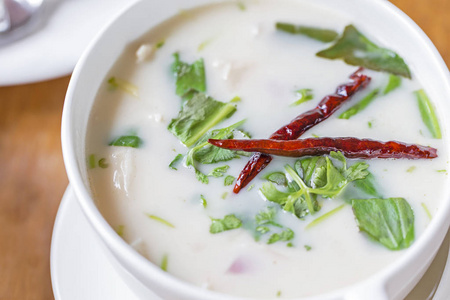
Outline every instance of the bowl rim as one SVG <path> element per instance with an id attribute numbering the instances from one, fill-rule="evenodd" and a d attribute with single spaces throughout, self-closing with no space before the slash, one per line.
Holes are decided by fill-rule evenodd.
<path id="1" fill-rule="evenodd" d="M 250 299 L 202 289 L 166 273 L 141 255 L 122 239 L 117 234 L 101 214 L 85 185 L 77 163 L 76 138 L 73 122 L 73 109 L 77 104 L 75 92 L 80 88 L 79 78 L 83 76 L 87 61 L 94 49 L 101 46 L 103 36 L 113 24 L 120 23 L 124 15 L 143 5 L 147 5 L 151 1 L 139 0 L 132 3 L 114 17 L 98 34 L 92 41 L 83 54 L 77 64 L 71 77 L 64 104 L 61 131 L 61 138 L 63 157 L 69 181 L 84 213 L 90 223 L 107 247 L 122 264 L 126 261 L 134 267 L 140 274 L 133 274 L 137 277 L 142 274 L 167 289 L 176 289 L 195 299 L 210 299 L 227 300 Z M 293 299 L 306 299 L 310 300 L 321 299 L 345 298 L 355 290 L 370 288 L 375 291 L 381 289 L 386 292 L 388 282 L 391 277 L 406 266 L 411 260 L 421 254 L 429 243 L 438 236 L 442 242 L 450 222 L 450 193 L 447 189 L 444 202 L 424 233 L 413 244 L 400 259 L 365 279 L 327 293 L 309 297 L 302 297 Z M 389 1 L 375 0 L 361 0 L 359 2 L 376 3 L 402 22 L 412 31 L 430 54 L 440 72 L 439 77 L 446 83 L 446 87 L 450 92 L 450 77 L 448 68 L 436 48 L 419 26 L 404 13 Z M 200 2 L 210 3 L 217 2 L 217 0 L 200 0 Z M 428 264 L 433 259 L 435 253 L 428 258 Z"/>

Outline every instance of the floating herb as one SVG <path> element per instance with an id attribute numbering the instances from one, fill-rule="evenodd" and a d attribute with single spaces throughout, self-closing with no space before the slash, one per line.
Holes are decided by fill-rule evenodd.
<path id="1" fill-rule="evenodd" d="M 215 178 L 222 177 L 223 177 L 225 173 L 226 173 L 230 166 L 226 165 L 225 166 L 217 167 L 212 170 L 208 175 L 208 176 L 217 177 Z"/>
<path id="2" fill-rule="evenodd" d="M 390 74 L 388 83 L 383 92 L 384 96 L 397 88 L 401 85 L 401 77 L 395 76 L 397 75 Z"/>
<path id="3" fill-rule="evenodd" d="M 172 66 L 172 72 L 174 73 L 176 80 L 176 94 L 180 96 L 185 100 L 189 100 L 196 94 L 199 92 L 206 92 L 206 80 L 203 59 L 200 59 L 191 64 L 186 63 L 181 61 L 179 57 L 179 53 L 174 53 L 173 56 L 175 60 Z"/>
<path id="4" fill-rule="evenodd" d="M 263 178 L 278 185 L 285 186 L 287 186 L 288 181 L 287 180 L 286 175 L 282 172 L 273 172 L 264 176 Z"/>
<path id="5" fill-rule="evenodd" d="M 327 219 L 338 212 L 339 211 L 344 208 L 345 204 L 343 204 L 326 213 L 310 222 L 305 228 L 306 229 L 308 229 L 315 226 L 320 223 Z"/>
<path id="6" fill-rule="evenodd" d="M 417 98 L 419 110 L 423 121 L 426 126 L 430 132 L 433 138 L 440 139 L 442 138 L 442 136 L 438 119 L 436 115 L 435 110 L 427 95 L 423 89 L 414 92 Z"/>
<path id="7" fill-rule="evenodd" d="M 430 220 L 432 220 L 432 215 L 429 210 L 425 203 L 423 202 L 422 201 L 421 205 L 423 208 L 429 219 Z"/>
<path id="8" fill-rule="evenodd" d="M 200 195 L 200 200 L 204 208 L 207 208 L 207 202 L 206 198 L 202 195 Z"/>
<path id="9" fill-rule="evenodd" d="M 163 271 L 167 272 L 168 264 L 168 254 L 164 254 L 162 259 L 160 267 Z"/>
<path id="10" fill-rule="evenodd" d="M 317 56 L 329 59 L 343 59 L 346 63 L 351 65 L 360 66 L 377 71 L 383 71 L 408 78 L 411 78 L 411 74 L 408 67 L 400 56 L 391 50 L 379 47 L 364 36 L 352 25 L 348 25 L 345 29 L 343 35 L 329 48 L 321 51 L 316 54 Z"/>
<path id="11" fill-rule="evenodd" d="M 88 165 L 89 169 L 92 169 L 96 167 L 96 159 L 94 154 L 90 154 L 92 155 L 89 155 L 88 160 Z"/>
<path id="12" fill-rule="evenodd" d="M 130 147 L 135 148 L 139 148 L 143 143 L 141 139 L 137 136 L 133 135 L 129 135 L 125 136 L 121 136 L 113 140 L 109 145 L 111 146 Z"/>
<path id="13" fill-rule="evenodd" d="M 232 214 L 228 215 L 227 215 L 222 219 L 215 219 L 211 218 L 212 222 L 211 226 L 210 227 L 210 233 L 214 234 L 229 230 L 231 230 L 239 228 L 242 226 L 242 221 Z"/>
<path id="14" fill-rule="evenodd" d="M 230 175 L 226 176 L 224 180 L 224 184 L 225 186 L 229 186 L 232 185 L 235 179 L 235 177 Z"/>
<path id="15" fill-rule="evenodd" d="M 169 165 L 169 169 L 170 168 L 174 170 L 177 170 L 176 165 L 178 165 L 179 162 L 183 159 L 183 155 L 182 154 L 178 154 L 172 161 Z"/>
<path id="16" fill-rule="evenodd" d="M 314 97 L 314 96 L 311 89 L 300 89 L 296 91 L 296 92 L 299 98 L 299 99 L 290 105 L 291 106 L 297 106 L 305 102 L 312 100 Z"/>
<path id="17" fill-rule="evenodd" d="M 338 35 L 338 33 L 332 30 L 316 28 L 314 27 L 310 27 L 286 23 L 276 22 L 276 29 L 282 31 L 292 34 L 299 34 L 304 35 L 316 40 L 323 42 L 330 42 L 336 39 Z"/>
<path id="18" fill-rule="evenodd" d="M 160 223 L 172 228 L 175 228 L 175 226 L 171 223 L 157 216 L 149 214 L 146 214 L 148 218 L 149 218 L 156 221 L 160 222 Z"/>
<path id="19" fill-rule="evenodd" d="M 109 86 L 114 90 L 115 89 L 120 89 L 136 97 L 139 97 L 138 87 L 131 83 L 125 80 L 115 77 L 110 77 L 108 81 Z"/>
<path id="20" fill-rule="evenodd" d="M 98 162 L 99 167 L 102 168 L 107 168 L 109 165 L 106 160 L 105 158 L 101 158 Z"/>
<path id="21" fill-rule="evenodd" d="M 304 247 L 306 251 L 310 251 L 312 248 L 312 247 L 308 245 L 304 245 Z"/>
<path id="22" fill-rule="evenodd" d="M 339 119 L 348 119 L 353 116 L 365 109 L 376 97 L 379 93 L 379 89 L 374 89 L 365 96 L 362 100 L 345 111 L 340 115 L 339 114 Z"/>

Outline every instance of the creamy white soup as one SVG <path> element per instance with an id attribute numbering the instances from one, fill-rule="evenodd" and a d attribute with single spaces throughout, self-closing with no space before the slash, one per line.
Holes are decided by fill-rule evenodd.
<path id="1" fill-rule="evenodd" d="M 392 48 L 370 33 L 370 28 L 358 27 L 363 21 L 305 1 L 278 1 L 261 0 L 215 4 L 181 13 L 149 31 L 144 37 L 127 47 L 100 88 L 90 117 L 86 149 L 92 193 L 101 213 L 123 239 L 149 260 L 175 276 L 202 288 L 234 295 L 262 298 L 288 298 L 320 294 L 355 283 L 379 271 L 403 255 L 422 234 L 438 209 L 449 166 L 445 138 L 439 138 L 437 116 L 424 115 L 424 108 L 418 105 L 418 91 L 424 89 L 412 73 L 412 79 L 366 68 L 361 73 L 371 77 L 370 84 L 357 92 L 326 120 L 306 131 L 301 137 L 350 137 L 424 145 L 436 148 L 438 157 L 433 159 L 346 159 L 347 167 L 363 163 L 369 165 L 363 179 L 357 179 L 329 198 L 320 193 L 312 196 L 314 211 L 304 206 L 299 214 L 284 210 L 282 205 L 268 199 L 267 188 L 287 194 L 300 190 L 285 166 L 290 165 L 295 172 L 296 161 L 304 159 L 273 156 L 273 161 L 237 194 L 233 193 L 233 184 L 250 157 L 239 152 L 233 160 L 201 164 L 198 152 L 193 166 L 189 166 L 186 155 L 198 140 L 188 147 L 168 129 L 173 119 L 177 119 L 182 108 L 204 94 L 236 108 L 235 114 L 223 119 L 208 130 L 221 129 L 244 120 L 233 137 L 264 139 L 302 113 L 312 109 L 326 96 L 335 93 L 337 86 L 350 82 L 349 76 L 359 68 L 340 59 L 328 59 L 315 54 L 336 44 L 347 25 L 352 24 L 378 48 Z M 413 219 L 409 233 L 403 233 L 397 249 L 372 232 L 372 238 L 362 227 L 369 218 L 364 215 L 357 223 L 353 199 L 375 199 L 403 198 L 408 209 L 397 206 L 401 222 Z M 171 68 L 175 52 L 186 69 L 204 72 L 204 92 L 191 87 L 187 94 L 175 93 L 182 84 L 183 70 Z M 320 41 L 296 27 L 294 33 L 276 27 L 277 22 L 334 30 L 339 35 L 327 41 Z M 372 93 L 373 100 L 347 119 L 338 117 L 354 105 L 369 98 Z M 372 193 L 355 182 L 367 178 L 367 171 L 371 173 Z M 334 155 L 330 160 L 338 171 L 343 165 Z M 395 88 L 385 94 L 388 84 Z M 305 174 L 299 174 L 306 183 Z"/>

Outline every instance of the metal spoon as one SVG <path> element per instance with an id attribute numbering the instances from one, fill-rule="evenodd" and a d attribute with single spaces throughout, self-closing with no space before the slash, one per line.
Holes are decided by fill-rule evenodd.
<path id="1" fill-rule="evenodd" d="M 43 0 L 0 0 L 0 45 L 6 44 L 23 37 L 33 31 L 36 27 L 41 15 Z"/>

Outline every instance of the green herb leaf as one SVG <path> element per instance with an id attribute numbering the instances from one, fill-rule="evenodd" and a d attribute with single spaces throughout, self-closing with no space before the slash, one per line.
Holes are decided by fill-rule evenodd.
<path id="1" fill-rule="evenodd" d="M 343 35 L 329 48 L 321 51 L 316 54 L 317 56 L 329 59 L 343 59 L 347 64 L 359 66 L 378 71 L 383 71 L 408 78 L 411 78 L 410 70 L 401 57 L 393 51 L 379 47 L 368 39 L 357 30 L 353 25 L 350 25 L 345 28 Z"/>
<path id="2" fill-rule="evenodd" d="M 308 229 L 322 222 L 330 217 L 335 214 L 343 208 L 344 208 L 345 204 L 342 204 L 336 208 L 326 213 L 310 222 L 305 228 L 306 229 Z"/>
<path id="3" fill-rule="evenodd" d="M 190 64 L 180 61 L 179 57 L 179 53 L 174 53 L 173 56 L 175 60 L 172 66 L 172 70 L 175 76 L 176 80 L 176 94 L 187 100 L 191 99 L 197 92 L 206 92 L 206 80 L 205 75 L 204 64 L 203 59 L 199 59 L 192 64 Z"/>
<path id="4" fill-rule="evenodd" d="M 406 200 L 401 198 L 375 199 L 353 199 L 352 202 L 353 211 L 360 230 L 366 232 L 371 238 L 392 250 L 398 250 L 406 248 L 410 246 L 414 239 L 414 215 L 410 206 Z"/>
<path id="5" fill-rule="evenodd" d="M 263 178 L 278 185 L 285 186 L 287 186 L 288 181 L 284 173 L 282 172 L 273 172 L 264 176 Z"/>
<path id="6" fill-rule="evenodd" d="M 422 89 L 415 92 L 418 101 L 418 105 L 422 119 L 424 123 L 430 132 L 433 138 L 440 139 L 442 138 L 442 136 L 438 119 L 436 115 L 435 110 L 427 95 L 423 89 Z"/>
<path id="7" fill-rule="evenodd" d="M 354 185 L 359 189 L 365 193 L 371 196 L 379 198 L 382 198 L 382 195 L 377 191 L 375 183 L 376 180 L 373 174 L 369 172 L 369 173 L 365 178 L 356 180 L 354 181 Z"/>
<path id="8" fill-rule="evenodd" d="M 227 215 L 222 219 L 213 219 L 212 217 L 212 223 L 210 227 L 210 233 L 214 234 L 229 230 L 236 229 L 242 226 L 242 221 L 235 216 L 236 215 L 230 214 L 232 215 Z"/>
<path id="9" fill-rule="evenodd" d="M 170 168 L 174 170 L 177 170 L 176 165 L 178 165 L 179 161 L 181 161 L 183 159 L 183 155 L 182 154 L 178 154 L 169 165 L 169 169 Z"/>
<path id="10" fill-rule="evenodd" d="M 134 148 L 139 148 L 143 143 L 141 139 L 137 136 L 133 135 L 129 135 L 127 136 L 121 136 L 112 141 L 109 145 L 112 146 L 131 147 Z"/>
<path id="11" fill-rule="evenodd" d="M 306 251 L 310 251 L 312 248 L 312 247 L 308 245 L 304 245 L 304 249 L 305 247 Z"/>
<path id="12" fill-rule="evenodd" d="M 105 158 L 101 158 L 98 162 L 99 167 L 102 168 L 108 168 L 109 164 L 107 162 Z"/>
<path id="13" fill-rule="evenodd" d="M 351 107 L 345 111 L 340 115 L 339 114 L 339 119 L 348 119 L 353 116 L 362 111 L 374 100 L 379 93 L 379 89 L 375 89 L 370 92 L 359 102 Z"/>
<path id="14" fill-rule="evenodd" d="M 200 199 L 202 204 L 204 208 L 207 208 L 207 202 L 206 198 L 202 195 L 200 195 Z"/>
<path id="15" fill-rule="evenodd" d="M 272 234 L 267 242 L 267 244 L 272 244 L 279 241 L 289 241 L 293 239 L 294 237 L 294 233 L 291 229 L 287 228 L 280 233 L 276 233 Z"/>
<path id="16" fill-rule="evenodd" d="M 172 120 L 168 127 L 169 131 L 173 133 L 180 141 L 188 147 L 192 146 L 201 137 L 211 128 L 226 118 L 230 117 L 236 110 L 235 106 L 233 105 L 217 101 L 201 93 L 197 93 L 193 98 L 185 103 L 178 115 L 178 117 Z"/>
<path id="17" fill-rule="evenodd" d="M 401 77 L 395 76 L 397 75 L 390 74 L 388 83 L 383 92 L 384 96 L 397 88 L 401 85 Z"/>
<path id="18" fill-rule="evenodd" d="M 232 185 L 235 179 L 235 177 L 230 175 L 226 176 L 224 180 L 224 184 L 225 186 L 229 186 Z"/>
<path id="19" fill-rule="evenodd" d="M 92 169 L 96 167 L 96 159 L 94 154 L 92 154 L 88 156 L 88 165 L 89 169 Z"/>
<path id="20" fill-rule="evenodd" d="M 230 166 L 226 165 L 225 166 L 217 167 L 212 170 L 208 175 L 208 176 L 217 177 L 215 178 L 222 177 L 223 177 L 225 173 L 226 173 Z"/>
<path id="21" fill-rule="evenodd" d="M 116 233 L 121 237 L 123 238 L 124 236 L 125 226 L 123 225 L 118 225 L 116 229 Z"/>
<path id="22" fill-rule="evenodd" d="M 292 34 L 301 34 L 322 42 L 330 42 L 336 39 L 339 34 L 333 30 L 323 29 L 311 27 L 297 25 L 286 23 L 276 22 L 276 29 Z"/>
<path id="23" fill-rule="evenodd" d="M 300 98 L 296 101 L 289 106 L 297 106 L 305 102 L 312 100 L 314 97 L 314 96 L 311 89 L 300 89 L 296 91 L 297 94 Z"/>

